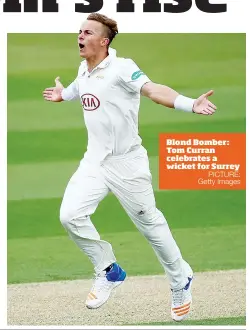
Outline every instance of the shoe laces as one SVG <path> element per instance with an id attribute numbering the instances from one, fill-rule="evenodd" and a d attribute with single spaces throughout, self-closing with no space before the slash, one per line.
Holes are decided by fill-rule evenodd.
<path id="1" fill-rule="evenodd" d="M 100 272 L 102 273 L 95 274 L 94 279 L 94 283 L 92 288 L 92 292 L 95 292 L 108 291 L 111 284 L 107 279 L 106 276 L 105 272 Z"/>
<path id="2" fill-rule="evenodd" d="M 181 290 L 172 290 L 172 295 L 173 305 L 176 306 L 181 306 L 184 302 L 184 289 L 179 289 Z"/>

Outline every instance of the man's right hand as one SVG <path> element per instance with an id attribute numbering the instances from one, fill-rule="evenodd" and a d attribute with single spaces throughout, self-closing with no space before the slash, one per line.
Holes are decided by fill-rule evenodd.
<path id="1" fill-rule="evenodd" d="M 47 88 L 43 91 L 43 96 L 46 101 L 59 102 L 63 101 L 61 94 L 62 91 L 64 87 L 60 81 L 60 77 L 57 77 L 55 80 L 55 87 L 51 87 Z"/>

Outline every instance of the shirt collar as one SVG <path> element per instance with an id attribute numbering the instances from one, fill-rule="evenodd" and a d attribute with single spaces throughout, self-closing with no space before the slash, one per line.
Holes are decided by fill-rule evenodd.
<path id="1" fill-rule="evenodd" d="M 116 55 L 117 51 L 115 49 L 111 48 L 110 47 L 108 51 L 109 55 L 94 69 L 94 70 L 98 68 L 104 68 L 108 66 L 112 60 L 116 58 Z M 86 60 L 85 60 L 81 63 L 84 64 L 84 72 L 88 71 L 86 70 L 88 69 Z"/>
<path id="2" fill-rule="evenodd" d="M 116 50 L 112 48 L 109 48 L 108 53 L 110 54 L 96 67 L 100 68 L 104 68 L 109 65 L 110 62 L 115 58 L 116 58 Z"/>

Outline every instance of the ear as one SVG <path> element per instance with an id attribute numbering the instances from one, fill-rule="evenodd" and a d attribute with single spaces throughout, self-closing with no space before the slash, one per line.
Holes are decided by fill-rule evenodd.
<path id="1" fill-rule="evenodd" d="M 110 40 L 107 38 L 104 39 L 104 44 L 105 46 L 109 45 Z"/>

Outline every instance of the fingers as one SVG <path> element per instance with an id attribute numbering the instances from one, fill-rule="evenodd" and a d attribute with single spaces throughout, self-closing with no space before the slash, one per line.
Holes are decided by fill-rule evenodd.
<path id="1" fill-rule="evenodd" d="M 202 110 L 201 111 L 200 113 L 204 115 L 213 115 L 214 114 L 214 110 L 211 108 L 207 108 L 209 107 L 206 108 Z"/>
<path id="2" fill-rule="evenodd" d="M 204 94 L 205 97 L 209 97 L 209 96 L 213 95 L 214 92 L 215 91 L 211 90 Z"/>
<path id="3" fill-rule="evenodd" d="M 59 76 L 55 78 L 55 82 L 56 86 L 54 87 L 50 87 L 46 88 L 43 92 L 43 96 L 45 100 L 50 101 L 54 100 L 53 99 L 52 95 L 53 95 L 54 92 L 55 94 L 56 88 L 60 88 L 61 89 L 65 87 L 61 84 L 60 79 L 60 77 Z"/>
<path id="4" fill-rule="evenodd" d="M 52 100 L 52 96 L 53 88 L 52 90 L 48 89 L 47 89 L 43 92 L 43 96 L 45 100 L 50 101 Z"/>
<path id="5" fill-rule="evenodd" d="M 214 112 L 215 111 L 211 108 L 207 107 L 205 110 L 205 111 L 208 115 L 212 115 Z"/>
<path id="6" fill-rule="evenodd" d="M 208 105 L 206 109 L 208 110 L 213 114 L 215 111 L 216 110 L 211 107 L 209 106 Z"/>
<path id="7" fill-rule="evenodd" d="M 207 111 L 209 110 L 205 110 L 205 109 L 201 111 L 200 114 L 205 115 L 210 115 L 212 114 Z"/>
<path id="8" fill-rule="evenodd" d="M 208 107 L 198 108 L 194 109 L 194 112 L 198 114 L 205 115 L 213 115 L 215 111 L 213 108 L 206 106 Z"/>
<path id="9" fill-rule="evenodd" d="M 217 110 L 217 108 L 213 103 L 209 102 L 208 101 L 208 106 L 212 108 L 213 110 Z"/>
<path id="10" fill-rule="evenodd" d="M 55 81 L 56 87 L 63 88 L 63 86 L 61 82 L 60 81 L 60 77 L 56 77 Z"/>
<path id="11" fill-rule="evenodd" d="M 52 96 L 44 96 L 44 99 L 47 101 L 52 101 Z"/>
<path id="12" fill-rule="evenodd" d="M 46 94 L 51 94 L 52 96 L 53 90 L 54 89 L 49 90 L 51 89 L 47 89 L 43 91 L 43 95 Z"/>
<path id="13" fill-rule="evenodd" d="M 51 93 L 54 89 L 54 87 L 48 87 L 50 88 L 46 88 L 44 91 L 44 92 L 47 91 L 51 91 Z"/>
<path id="14" fill-rule="evenodd" d="M 51 101 L 52 99 L 52 94 L 43 94 L 44 99 L 48 101 Z"/>

